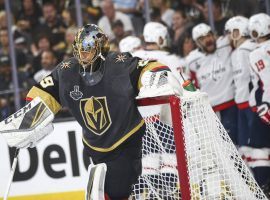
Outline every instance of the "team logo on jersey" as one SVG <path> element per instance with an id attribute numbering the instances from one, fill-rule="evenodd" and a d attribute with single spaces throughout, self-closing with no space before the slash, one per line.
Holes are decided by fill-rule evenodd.
<path id="1" fill-rule="evenodd" d="M 61 67 L 61 69 L 66 69 L 70 68 L 71 62 L 69 61 L 65 62 L 62 62 Z"/>
<path id="2" fill-rule="evenodd" d="M 85 124 L 87 128 L 95 134 L 98 135 L 102 135 L 111 125 L 111 119 L 110 114 L 108 109 L 106 97 L 90 97 L 92 98 L 82 99 L 80 102 L 80 110 Z"/>
<path id="3" fill-rule="evenodd" d="M 78 100 L 82 98 L 83 94 L 80 90 L 79 92 L 79 87 L 80 86 L 76 85 L 74 86 L 74 90 L 70 92 L 70 97 L 75 100 Z"/>
<path id="4" fill-rule="evenodd" d="M 122 54 L 118 54 L 120 55 L 117 55 L 116 59 L 116 63 L 119 62 L 123 62 L 127 59 L 126 56 L 127 55 Z"/>

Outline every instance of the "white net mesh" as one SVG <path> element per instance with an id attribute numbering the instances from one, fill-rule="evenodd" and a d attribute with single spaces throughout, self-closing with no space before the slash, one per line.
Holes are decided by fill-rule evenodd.
<path id="1" fill-rule="evenodd" d="M 242 200 L 267 199 L 255 181 L 249 170 L 244 163 L 222 125 L 210 106 L 206 94 L 196 92 L 191 95 L 185 96 L 181 98 L 181 109 L 183 124 L 185 147 L 185 151 L 188 159 L 188 174 L 190 185 L 191 200 Z M 138 182 L 134 187 L 131 199 L 168 200 L 172 200 L 181 199 L 180 189 L 178 177 L 175 146 L 173 133 L 173 129 L 169 122 L 170 114 L 162 109 L 160 105 L 155 106 L 140 107 L 141 112 L 145 119 L 147 127 L 147 131 L 143 141 L 143 170 Z"/>

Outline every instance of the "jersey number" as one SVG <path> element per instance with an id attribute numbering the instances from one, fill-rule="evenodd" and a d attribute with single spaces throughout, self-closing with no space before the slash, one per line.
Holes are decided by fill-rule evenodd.
<path id="1" fill-rule="evenodd" d="M 40 85 L 44 88 L 46 88 L 50 86 L 53 86 L 54 84 L 53 80 L 51 76 L 47 76 L 49 77 L 45 77 L 40 83 Z"/>
<path id="2" fill-rule="evenodd" d="M 260 60 L 256 63 L 255 64 L 256 66 L 258 71 L 260 71 L 264 69 L 265 67 L 263 60 Z"/>

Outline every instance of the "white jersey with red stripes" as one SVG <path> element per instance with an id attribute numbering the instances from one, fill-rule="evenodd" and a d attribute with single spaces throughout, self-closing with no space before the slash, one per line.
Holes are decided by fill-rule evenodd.
<path id="1" fill-rule="evenodd" d="M 158 50 L 138 50 L 131 55 L 139 57 L 143 59 L 145 59 L 156 60 L 164 64 L 169 67 L 172 72 L 178 80 L 182 83 L 183 81 L 180 75 L 180 71 L 182 74 L 184 71 L 183 65 L 185 67 L 184 60 L 177 56 L 166 51 Z M 186 79 L 188 75 L 184 74 L 184 76 Z"/>
<path id="2" fill-rule="evenodd" d="M 203 53 L 203 54 L 199 51 L 193 51 L 192 54 L 188 55 L 187 59 L 187 63 L 189 68 L 191 72 L 196 77 L 197 84 L 201 91 L 208 93 L 209 99 L 211 104 L 214 108 L 215 111 L 219 111 L 227 108 L 234 104 L 234 89 L 232 72 L 232 68 L 230 60 L 231 52 L 232 50 L 229 44 L 223 42 L 221 46 L 217 40 L 217 48 L 215 52 L 211 54 L 207 54 Z"/>
<path id="3" fill-rule="evenodd" d="M 243 109 L 249 107 L 249 101 L 250 91 L 249 87 L 251 83 L 251 77 L 250 68 L 251 68 L 249 60 L 249 56 L 250 52 L 254 50 L 256 48 L 257 44 L 249 39 L 245 41 L 238 47 L 232 52 L 231 58 L 231 62 L 233 70 L 233 78 L 235 85 L 235 98 L 234 96 L 235 102 L 236 102 L 239 109 Z"/>
<path id="4" fill-rule="evenodd" d="M 260 44 L 259 44 L 258 48 L 251 52 L 249 56 L 250 63 L 254 71 L 258 76 L 261 82 L 262 82 L 262 86 L 263 92 L 261 101 L 264 102 L 270 103 L 270 40 L 268 40 L 264 42 Z M 257 104 L 259 103 L 261 102 L 257 102 Z"/>

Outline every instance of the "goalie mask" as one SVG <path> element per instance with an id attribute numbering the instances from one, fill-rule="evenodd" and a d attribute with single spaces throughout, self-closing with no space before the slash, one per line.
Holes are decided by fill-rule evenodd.
<path id="1" fill-rule="evenodd" d="M 81 65 L 85 68 L 90 65 L 91 65 L 96 61 L 98 57 L 104 58 L 108 52 L 109 50 L 109 43 L 108 38 L 99 27 L 94 24 L 87 24 L 78 31 L 75 37 L 75 39 L 73 45 L 73 51 L 74 57 L 76 57 Z"/>

